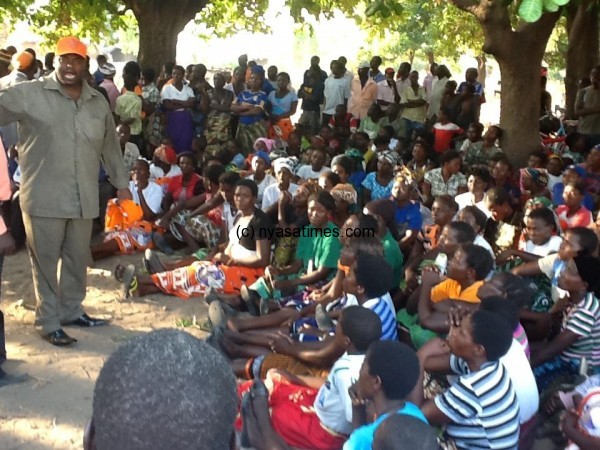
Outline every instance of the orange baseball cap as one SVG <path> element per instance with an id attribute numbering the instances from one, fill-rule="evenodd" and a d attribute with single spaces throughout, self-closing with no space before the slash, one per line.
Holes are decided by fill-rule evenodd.
<path id="1" fill-rule="evenodd" d="M 56 55 L 60 56 L 68 54 L 75 54 L 80 56 L 83 58 L 87 58 L 87 46 L 76 37 L 70 36 L 61 38 L 57 43 L 56 51 Z"/>
<path id="2" fill-rule="evenodd" d="M 13 56 L 12 61 L 13 66 L 18 70 L 26 70 L 31 66 L 34 61 L 34 57 L 31 53 L 26 51 L 21 52 L 17 53 Z"/>

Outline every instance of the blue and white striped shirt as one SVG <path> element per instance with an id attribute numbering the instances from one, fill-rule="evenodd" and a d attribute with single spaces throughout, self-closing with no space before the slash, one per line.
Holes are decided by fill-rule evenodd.
<path id="1" fill-rule="evenodd" d="M 372 299 L 366 301 L 362 306 L 371 310 L 377 314 L 381 320 L 382 324 L 382 340 L 398 340 L 397 327 L 394 310 L 386 300 L 385 296 Z"/>

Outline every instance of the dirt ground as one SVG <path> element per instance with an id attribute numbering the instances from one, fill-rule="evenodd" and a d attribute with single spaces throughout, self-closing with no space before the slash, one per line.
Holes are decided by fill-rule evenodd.
<path id="1" fill-rule="evenodd" d="M 123 342 L 139 334 L 158 328 L 183 327 L 189 332 L 202 338 L 206 334 L 193 324 L 195 315 L 199 324 L 206 320 L 207 306 L 201 299 L 183 301 L 177 298 L 160 295 L 125 301 L 121 300 L 118 283 L 112 278 L 111 272 L 118 260 L 141 265 L 141 256 L 115 257 L 97 263 L 96 267 L 88 269 L 88 288 L 84 308 L 90 315 L 111 318 L 111 325 L 94 329 L 71 327 L 65 328 L 68 334 L 79 340 L 74 346 L 67 348 L 54 347 L 40 338 L 33 325 L 34 313 L 21 304 L 34 301 L 29 259 L 26 250 L 5 259 L 2 277 L 2 300 L 1 307 L 5 314 L 8 360 L 2 367 L 6 372 L 18 374 L 26 373 L 31 377 L 30 381 L 0 389 L 0 449 L 13 450 L 82 449 L 83 427 L 91 415 L 94 384 L 100 369 L 111 352 Z"/>

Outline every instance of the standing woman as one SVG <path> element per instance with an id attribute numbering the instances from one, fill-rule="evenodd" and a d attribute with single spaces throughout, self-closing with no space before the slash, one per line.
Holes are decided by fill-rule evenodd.
<path id="1" fill-rule="evenodd" d="M 267 95 L 261 90 L 262 80 L 258 74 L 254 73 L 250 77 L 249 88 L 241 92 L 237 97 L 235 103 L 231 105 L 231 111 L 235 114 L 239 116 L 239 123 L 236 135 L 236 141 L 242 152 L 247 155 L 252 150 L 254 142 L 261 137 L 265 137 L 267 133 L 264 119 L 265 117 L 265 110 L 268 100 Z"/>
<path id="2" fill-rule="evenodd" d="M 183 67 L 176 65 L 173 70 L 172 75 L 173 82 L 164 86 L 161 93 L 161 99 L 163 106 L 167 113 L 167 122 L 166 131 L 169 139 L 177 153 L 186 152 L 190 151 L 192 142 L 194 135 L 194 126 L 192 118 L 191 109 L 194 105 L 195 101 L 195 96 L 191 87 L 184 83 L 184 71 Z"/>
<path id="3" fill-rule="evenodd" d="M 430 96 L 428 109 L 427 113 L 427 117 L 430 123 L 434 123 L 436 119 L 435 116 L 442 106 L 442 101 L 447 83 L 452 76 L 448 68 L 444 65 L 440 65 L 437 69 L 436 73 L 438 80 L 434 82 Z"/>
<path id="4" fill-rule="evenodd" d="M 216 73 L 213 79 L 215 88 L 207 92 L 210 104 L 210 108 L 206 123 L 205 135 L 207 143 L 206 151 L 209 154 L 215 153 L 223 144 L 230 141 L 232 137 L 231 128 L 231 105 L 234 99 L 233 92 L 224 88 L 225 84 L 225 76 L 221 73 Z"/>
<path id="5" fill-rule="evenodd" d="M 296 113 L 298 102 L 298 98 L 295 92 L 290 91 L 290 78 L 287 73 L 282 72 L 277 75 L 277 89 L 270 92 L 268 98 L 269 102 L 268 107 L 271 125 L 269 129 L 269 137 L 272 139 L 280 138 L 287 142 L 289 135 L 294 130 L 290 117 Z"/>

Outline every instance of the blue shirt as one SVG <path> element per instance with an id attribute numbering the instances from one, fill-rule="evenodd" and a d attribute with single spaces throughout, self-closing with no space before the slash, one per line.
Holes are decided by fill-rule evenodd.
<path id="1" fill-rule="evenodd" d="M 344 445 L 343 450 L 371 450 L 375 433 L 380 424 L 390 415 L 388 414 L 383 414 L 377 418 L 374 422 L 360 427 L 353 431 L 347 442 Z M 407 401 L 404 406 L 394 414 L 400 414 L 410 416 L 419 419 L 428 425 L 428 422 L 419 408 L 415 405 Z"/>
<path id="2" fill-rule="evenodd" d="M 276 96 L 276 91 L 271 91 L 268 95 L 268 99 L 272 107 L 271 111 L 273 115 L 281 115 L 290 112 L 292 103 L 298 102 L 298 96 L 293 92 L 288 92 L 285 96 L 280 98 Z"/>
<path id="3" fill-rule="evenodd" d="M 396 206 L 396 211 L 395 215 L 399 236 L 404 236 L 408 230 L 422 230 L 423 222 L 419 204 L 412 201 L 403 207 Z M 393 202 L 394 198 L 390 198 Z"/>
<path id="4" fill-rule="evenodd" d="M 380 199 L 388 198 L 390 197 L 394 181 L 394 178 L 391 179 L 387 186 L 383 186 L 378 183 L 376 178 L 377 174 L 376 172 L 370 172 L 366 177 L 362 183 L 363 187 L 370 190 L 371 194 L 371 199 L 372 201 Z"/>
<path id="5" fill-rule="evenodd" d="M 267 95 L 262 91 L 256 92 L 252 92 L 248 90 L 244 90 L 238 95 L 235 103 L 239 105 L 243 104 L 257 106 L 261 108 L 264 112 L 266 104 L 268 100 Z M 264 119 L 264 114 L 258 114 L 260 115 L 248 116 L 240 116 L 239 120 L 240 124 L 250 125 Z"/>
<path id="6" fill-rule="evenodd" d="M 390 305 L 385 301 L 384 297 L 380 297 L 367 300 L 362 306 L 369 309 L 378 315 L 382 324 L 382 333 L 381 340 L 387 340 L 398 341 L 397 325 L 395 317 L 396 316 L 395 311 L 391 309 Z"/>

